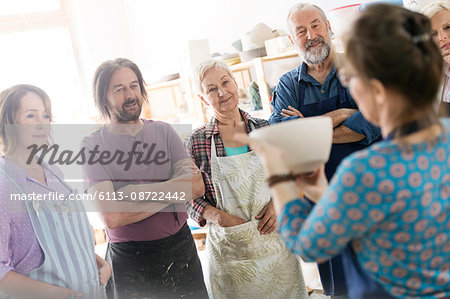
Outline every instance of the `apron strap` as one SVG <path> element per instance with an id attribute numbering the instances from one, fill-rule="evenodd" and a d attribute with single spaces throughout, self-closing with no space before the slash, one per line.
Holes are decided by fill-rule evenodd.
<path id="1" fill-rule="evenodd" d="M 215 135 L 212 135 L 211 138 L 211 161 L 214 157 L 215 160 L 217 157 L 216 147 L 215 140 Z M 250 126 L 251 130 L 249 131 L 251 131 L 255 130 L 255 126 L 254 126 L 253 122 L 250 122 Z"/>
<path id="2" fill-rule="evenodd" d="M 342 86 L 342 85 L 338 79 L 337 84 L 338 82 L 337 89 L 338 87 L 339 102 L 342 103 L 346 102 L 347 100 L 346 92 L 346 88 Z"/>
<path id="3" fill-rule="evenodd" d="M 216 158 L 217 158 L 216 148 L 215 141 L 215 135 L 212 135 L 211 138 L 211 159 Z"/>
<path id="4" fill-rule="evenodd" d="M 6 172 L 5 172 L 4 168 L 1 168 L 0 166 L 0 173 L 11 182 L 20 193 L 25 193 L 24 189 Z M 44 168 L 43 166 L 43 168 L 48 170 L 49 172 L 53 174 L 53 176 L 57 178 L 62 184 L 64 186 L 72 193 L 75 190 L 73 189 L 72 189 L 70 185 L 69 185 L 62 179 L 53 171 L 49 168 Z"/>
<path id="5" fill-rule="evenodd" d="M 342 86 L 342 85 L 338 79 L 337 83 L 338 95 L 340 104 L 341 103 L 343 103 L 347 101 L 346 90 L 346 88 Z M 298 96 L 299 108 L 301 109 L 304 105 L 305 87 L 303 82 L 299 81 L 299 98 Z"/>
<path id="6" fill-rule="evenodd" d="M 57 178 L 62 185 L 68 189 L 70 193 L 78 192 L 77 191 L 77 190 L 72 188 L 69 184 L 66 183 L 64 179 L 60 178 L 61 177 L 54 172 L 53 173 L 52 169 L 49 167 L 43 169 L 47 169 L 51 174 L 52 172 L 53 176 Z"/>
<path id="7" fill-rule="evenodd" d="M 20 194 L 24 194 L 26 193 L 23 187 L 16 182 L 5 170 L 4 168 L 0 167 L 0 173 L 9 181 L 10 181 L 15 188 Z M 31 203 L 31 204 L 37 215 L 39 218 L 39 202 L 34 200 Z M 26 209 L 30 209 L 28 202 L 29 201 L 25 201 L 25 206 L 28 208 Z"/>
<path id="8" fill-rule="evenodd" d="M 101 299 L 106 298 L 103 288 L 98 285 L 98 275 L 95 266 L 94 248 L 93 237 L 90 230 L 89 221 L 85 214 L 74 214 L 73 218 L 66 215 L 62 215 L 63 218 L 57 218 L 56 214 L 50 213 L 39 214 L 39 201 L 33 200 L 24 202 L 39 245 L 44 253 L 44 261 L 42 265 L 30 272 L 29 277 L 41 281 L 62 287 L 76 288 L 80 286 L 69 284 L 68 277 L 64 274 L 70 271 L 72 274 L 81 275 L 78 279 L 82 285 L 82 289 L 78 288 L 84 294 L 83 298 L 97 298 Z M 69 242 L 60 242 L 60 246 L 65 246 L 61 252 L 70 254 L 60 254 L 55 251 L 61 248 L 54 245 L 55 241 L 53 233 L 47 233 L 56 229 L 56 227 L 51 227 L 53 223 L 67 226 L 74 229 L 67 229 L 71 232 L 70 239 L 79 245 L 75 246 Z M 24 188 L 19 184 L 6 172 L 4 168 L 0 167 L 0 174 L 4 177 L 22 194 L 26 193 Z M 61 178 L 48 168 L 47 168 L 67 189 L 72 190 Z M 92 244 L 92 253 L 88 253 L 86 249 L 90 249 Z M 76 270 L 73 265 L 81 264 Z M 65 257 L 62 262 L 57 257 Z M 53 261 L 48 261 L 50 256 Z M 83 257 L 81 263 L 79 257 Z M 59 225 L 58 229 L 63 229 Z"/>
<path id="9" fill-rule="evenodd" d="M 299 110 L 304 106 L 304 102 L 305 88 L 304 83 L 300 82 L 299 83 L 299 96 L 298 100 L 299 106 Z"/>
<path id="10" fill-rule="evenodd" d="M 5 170 L 5 169 L 0 167 L 0 173 L 9 181 L 13 184 L 17 191 L 21 194 L 26 194 L 26 192 L 23 187 L 16 182 Z M 53 171 L 49 168 L 44 168 L 43 166 L 43 168 L 48 170 L 53 176 L 57 178 L 60 183 L 70 191 L 71 194 L 75 191 L 68 184 Z M 31 200 L 31 204 L 37 215 L 39 218 L 39 201 L 35 200 Z M 28 201 L 25 201 L 27 208 L 28 206 Z"/>

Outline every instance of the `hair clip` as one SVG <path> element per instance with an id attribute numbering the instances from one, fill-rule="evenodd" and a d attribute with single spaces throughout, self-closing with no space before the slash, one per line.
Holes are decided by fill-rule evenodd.
<path id="1" fill-rule="evenodd" d="M 413 43 L 418 44 L 419 42 L 423 42 L 428 41 L 432 38 L 431 37 L 430 33 L 423 33 L 411 37 Z"/>

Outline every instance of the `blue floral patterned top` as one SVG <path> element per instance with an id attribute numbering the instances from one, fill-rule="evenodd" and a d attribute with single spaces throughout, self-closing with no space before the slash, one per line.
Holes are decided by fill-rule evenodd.
<path id="1" fill-rule="evenodd" d="M 350 241 L 359 263 L 369 276 L 391 294 L 397 297 L 417 297 L 450 298 L 450 292 L 450 159 L 450 119 L 442 119 L 444 131 L 436 140 L 413 145 L 400 145 L 390 141 L 381 142 L 346 158 L 339 167 L 327 191 L 314 208 L 300 198 L 287 204 L 279 216 L 280 234 L 286 245 L 295 253 L 307 261 L 324 261 L 342 251 Z"/>

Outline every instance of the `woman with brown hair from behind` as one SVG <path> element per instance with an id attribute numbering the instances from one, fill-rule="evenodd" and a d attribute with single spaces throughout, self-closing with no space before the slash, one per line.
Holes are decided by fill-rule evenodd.
<path id="1" fill-rule="evenodd" d="M 450 178 L 449 174 L 450 130 L 450 119 L 439 119 L 433 106 L 438 92 L 443 63 L 441 53 L 432 40 L 430 21 L 424 16 L 401 7 L 378 3 L 368 7 L 356 22 L 345 43 L 345 63 L 341 73 L 365 118 L 381 128 L 384 141 L 348 156 L 340 165 L 332 180 L 328 183 L 322 168 L 313 173 L 297 176 L 295 181 L 288 176 L 289 170 L 282 150 L 275 146 L 243 136 L 237 138 L 247 142 L 261 156 L 268 178 L 288 178 L 272 185 L 272 192 L 277 213 L 281 237 L 290 249 L 307 261 L 321 262 L 341 253 L 345 258 L 344 268 L 350 298 L 450 298 Z M 303 199 L 298 197 L 300 191 L 316 203 L 313 210 Z"/>

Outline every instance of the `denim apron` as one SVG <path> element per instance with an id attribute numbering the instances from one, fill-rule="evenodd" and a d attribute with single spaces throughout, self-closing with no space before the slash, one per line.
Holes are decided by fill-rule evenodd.
<path id="1" fill-rule="evenodd" d="M 351 245 L 349 244 L 341 254 L 342 259 L 345 270 L 345 272 L 347 283 L 348 294 L 351 299 L 393 299 L 396 297 L 393 297 L 382 288 L 378 283 L 368 276 L 367 272 L 361 266 Z"/>
<path id="2" fill-rule="evenodd" d="M 300 81 L 299 96 L 299 109 L 304 117 L 309 117 L 318 116 L 343 108 L 354 108 L 346 95 L 346 90 L 339 82 L 337 83 L 338 95 L 332 97 L 324 100 L 320 100 L 319 102 L 305 105 L 304 100 L 305 89 L 303 84 Z M 332 145 L 329 161 L 325 164 L 325 171 L 327 179 L 330 181 L 341 161 L 346 157 L 356 151 L 366 148 L 368 145 L 363 145 L 356 142 L 351 143 L 333 144 Z"/>
<path id="3" fill-rule="evenodd" d="M 305 88 L 302 82 L 299 83 L 299 105 L 298 110 L 302 113 L 304 117 L 310 117 L 322 115 L 335 110 L 343 108 L 354 108 L 346 95 L 346 89 L 338 82 L 337 86 L 338 90 L 338 95 L 332 97 L 315 103 L 305 105 L 304 102 Z M 346 283 L 342 260 L 340 254 L 326 262 L 319 264 L 318 267 L 322 284 L 326 294 L 332 296 L 347 295 Z M 356 151 L 366 148 L 368 146 L 353 142 L 355 143 L 333 144 L 332 145 L 329 161 L 325 164 L 325 173 L 328 181 L 331 179 L 342 160 L 347 156 Z M 285 120 L 293 119 L 291 118 L 286 118 Z"/>
<path id="4" fill-rule="evenodd" d="M 34 200 L 25 202 L 26 208 L 39 244 L 44 254 L 44 261 L 41 266 L 31 271 L 29 277 L 33 279 L 48 283 L 57 286 L 71 289 L 83 294 L 82 298 L 89 299 L 106 298 L 105 288 L 99 284 L 99 279 L 96 261 L 93 233 L 83 206 L 80 201 L 64 201 Z M 11 182 L 20 194 L 27 194 L 26 190 L 21 186 L 0 167 L 0 173 Z M 48 168 L 45 169 L 53 174 L 69 193 L 73 193 L 72 188 Z M 68 199 L 68 193 L 64 198 Z"/>

